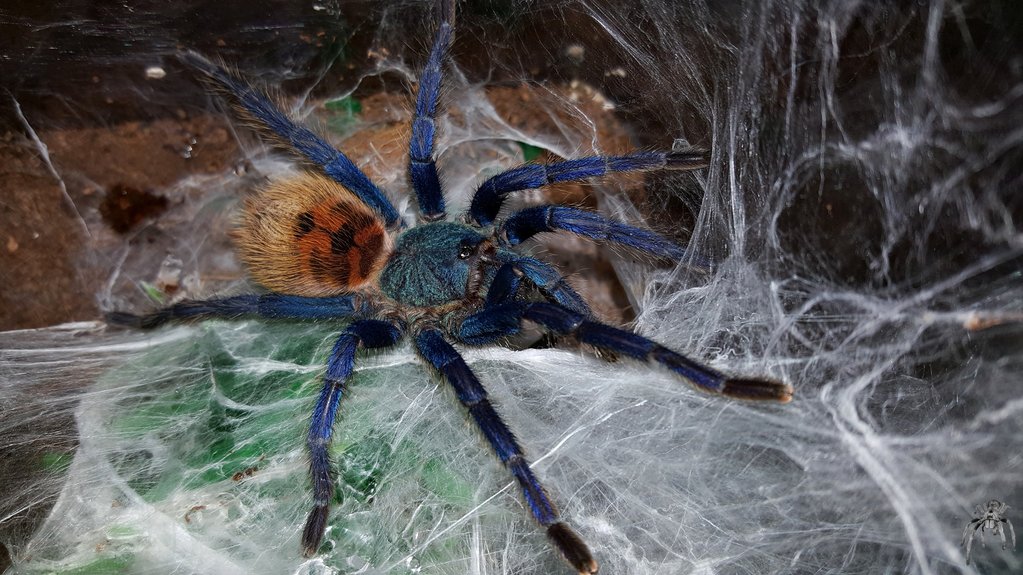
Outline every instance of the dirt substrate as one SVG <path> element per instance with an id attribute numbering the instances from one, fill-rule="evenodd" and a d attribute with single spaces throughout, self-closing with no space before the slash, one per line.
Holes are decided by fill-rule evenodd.
<path id="1" fill-rule="evenodd" d="M 40 327 L 71 321 L 99 319 L 97 295 L 109 275 L 112 262 L 96 259 L 95 253 L 121 241 L 120 236 L 159 219 L 169 201 L 162 189 L 193 174 L 221 172 L 237 157 L 238 149 L 223 119 L 207 116 L 141 123 L 133 122 L 109 128 L 95 128 L 38 134 L 38 142 L 25 133 L 5 133 L 0 141 L 0 193 L 4 199 L 0 206 L 2 284 L 0 288 L 0 330 Z"/>

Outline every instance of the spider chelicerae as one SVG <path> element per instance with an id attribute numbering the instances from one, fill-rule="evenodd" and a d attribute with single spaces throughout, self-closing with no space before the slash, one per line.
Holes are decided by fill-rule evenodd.
<path id="1" fill-rule="evenodd" d="M 420 225 L 408 227 L 385 194 L 345 155 L 311 131 L 293 122 L 268 97 L 225 69 L 190 51 L 180 57 L 202 74 L 209 85 L 231 102 L 241 117 L 308 165 L 300 175 L 271 183 L 244 206 L 235 236 L 238 253 L 254 281 L 268 290 L 264 293 L 181 302 L 142 316 L 118 311 L 108 314 L 109 323 L 148 329 L 173 321 L 250 316 L 289 320 L 336 321 L 344 326 L 329 357 L 323 385 L 307 436 L 314 503 L 301 536 L 305 555 L 316 554 L 328 523 L 335 482 L 328 451 L 337 410 L 360 348 L 386 348 L 409 336 L 419 354 L 448 382 L 477 427 L 519 485 L 524 501 L 555 547 L 579 573 L 595 574 L 599 566 L 585 543 L 560 517 L 556 507 L 532 470 L 515 438 L 487 397 L 487 392 L 451 342 L 473 346 L 495 344 L 517 333 L 525 320 L 608 353 L 657 363 L 705 391 L 734 398 L 786 402 L 792 398 L 791 386 L 766 379 L 731 377 L 689 359 L 642 336 L 597 322 L 585 301 L 551 265 L 516 251 L 516 246 L 538 233 L 563 231 L 678 262 L 686 253 L 681 247 L 651 231 L 620 223 L 593 212 L 561 205 L 537 205 L 500 217 L 504 198 L 517 192 L 622 172 L 699 169 L 708 166 L 707 153 L 698 149 L 636 152 L 617 156 L 592 156 L 545 164 L 528 163 L 487 178 L 476 190 L 467 213 L 458 221 L 449 221 L 433 149 L 444 58 L 454 35 L 454 1 L 437 1 L 438 28 L 427 63 L 419 79 L 409 146 L 409 176 L 418 204 Z"/>
<path id="2" fill-rule="evenodd" d="M 1009 506 L 1002 502 L 992 499 L 985 504 L 976 506 L 975 511 L 975 518 L 968 524 L 964 530 L 961 544 L 965 547 L 967 564 L 969 565 L 973 541 L 979 531 L 982 535 L 987 530 L 991 530 L 991 534 L 1000 536 L 1002 544 L 1002 549 L 1006 549 L 1006 540 L 1004 525 L 1008 526 L 1011 536 L 1013 548 L 1015 548 L 1016 540 L 1014 529 L 1011 522 L 1004 516 Z"/>

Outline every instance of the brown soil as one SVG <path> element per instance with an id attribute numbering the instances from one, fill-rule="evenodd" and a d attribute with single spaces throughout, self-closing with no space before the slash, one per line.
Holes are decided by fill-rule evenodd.
<path id="1" fill-rule="evenodd" d="M 194 173 L 220 173 L 237 155 L 237 146 L 222 118 L 200 117 L 142 123 L 133 122 L 110 128 L 81 129 L 39 134 L 52 162 L 52 172 L 35 142 L 22 134 L 6 133 L 0 141 L 0 179 L 4 201 L 0 207 L 0 229 L 4 229 L 0 257 L 0 330 L 47 326 L 68 321 L 97 319 L 100 315 L 96 295 L 110 270 L 107 264 L 88 255 L 118 241 L 117 237 L 138 227 L 144 221 L 159 217 L 169 200 L 162 191 L 171 184 Z"/>

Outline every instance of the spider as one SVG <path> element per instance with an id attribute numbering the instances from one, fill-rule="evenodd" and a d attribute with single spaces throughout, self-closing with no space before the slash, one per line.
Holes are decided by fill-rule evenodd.
<path id="1" fill-rule="evenodd" d="M 966 563 L 969 564 L 973 540 L 979 531 L 983 533 L 988 529 L 992 529 L 992 535 L 999 535 L 1002 543 L 1002 550 L 1006 549 L 1006 537 L 1002 523 L 1008 526 L 1011 536 L 1013 549 L 1016 545 L 1016 541 L 1014 529 L 1010 520 L 1004 516 L 1009 506 L 997 500 L 992 499 L 985 504 L 976 506 L 975 511 L 976 517 L 964 529 L 961 545 L 965 546 L 966 554 Z"/>
<path id="2" fill-rule="evenodd" d="M 519 443 L 495 410 L 484 388 L 451 342 L 474 347 L 493 344 L 518 333 L 524 320 L 613 355 L 655 362 L 707 392 L 743 399 L 789 402 L 793 388 L 769 379 L 731 377 L 689 359 L 645 337 L 598 322 L 583 299 L 551 265 L 515 251 L 517 246 L 537 233 L 563 231 L 678 262 L 686 251 L 652 231 L 627 225 L 589 211 L 561 205 L 532 206 L 499 218 L 504 198 L 517 192 L 619 172 L 698 169 L 708 166 L 707 152 L 697 149 L 635 152 L 617 156 L 591 156 L 550 163 L 527 163 L 485 179 L 475 192 L 468 212 L 454 222 L 448 218 L 433 148 L 443 63 L 454 34 L 455 1 L 438 0 L 435 11 L 438 24 L 432 48 L 418 84 L 409 148 L 409 177 L 418 205 L 420 225 L 407 227 L 385 194 L 343 153 L 306 128 L 295 123 L 268 98 L 237 75 L 191 51 L 179 56 L 232 104 L 240 117 L 307 164 L 302 174 L 272 183 L 244 204 L 235 237 L 238 254 L 254 281 L 269 291 L 263 293 L 183 301 L 147 314 L 112 312 L 106 316 L 111 324 L 148 329 L 173 321 L 252 316 L 270 319 L 336 321 L 344 325 L 328 358 L 323 386 L 313 412 L 307 439 L 314 502 L 300 539 L 305 556 L 315 555 L 325 533 L 335 482 L 328 451 L 337 410 L 360 348 L 386 348 L 410 337 L 419 355 L 449 383 L 475 425 L 518 484 L 527 507 L 553 545 L 578 573 L 595 574 L 599 566 L 584 541 L 567 525 L 527 461 Z"/>

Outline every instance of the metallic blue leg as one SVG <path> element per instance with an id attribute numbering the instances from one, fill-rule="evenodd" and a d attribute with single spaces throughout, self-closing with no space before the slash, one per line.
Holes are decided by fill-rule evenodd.
<path id="1" fill-rule="evenodd" d="M 787 402 L 791 400 L 792 388 L 785 384 L 765 379 L 730 377 L 668 349 L 645 337 L 591 320 L 587 316 L 555 304 L 541 303 L 512 302 L 486 308 L 464 319 L 459 329 L 459 339 L 471 344 L 480 345 L 517 332 L 523 319 L 539 324 L 556 333 L 575 336 L 579 341 L 598 348 L 642 360 L 652 360 L 666 367 L 704 391 L 741 399 Z"/>
<path id="2" fill-rule="evenodd" d="M 506 195 L 518 191 L 540 188 L 554 183 L 583 180 L 592 177 L 599 177 L 615 172 L 629 172 L 659 170 L 694 170 L 708 166 L 707 153 L 701 150 L 692 149 L 678 152 L 641 152 L 620 156 L 592 156 L 548 164 L 531 163 L 519 166 L 496 175 L 485 181 L 475 193 L 472 200 L 469 214 L 473 221 L 480 226 L 491 226 L 499 211 Z"/>
<path id="3" fill-rule="evenodd" d="M 597 565 L 585 544 L 567 525 L 561 522 L 556 508 L 531 470 L 513 434 L 500 418 L 487 398 L 485 389 L 459 354 L 443 337 L 439 331 L 430 329 L 420 332 L 416 338 L 417 349 L 428 362 L 444 376 L 454 389 L 458 398 L 467 409 L 478 427 L 493 448 L 498 457 L 519 483 L 524 498 L 537 522 L 547 529 L 548 536 L 559 550 L 580 573 L 596 573 Z"/>
<path id="4" fill-rule="evenodd" d="M 589 316 L 591 311 L 585 301 L 567 282 L 553 266 L 536 259 L 518 256 L 512 252 L 505 252 L 500 254 L 504 264 L 511 264 L 531 282 L 561 305 L 576 312 Z M 499 297 L 506 298 L 510 296 L 506 294 Z M 492 285 L 490 289 L 494 290 L 496 286 Z M 510 297 L 515 297 L 513 292 L 511 292 Z"/>
<path id="5" fill-rule="evenodd" d="M 328 361 L 324 384 L 313 414 L 307 439 L 311 460 L 310 467 L 313 489 L 314 505 L 308 516 L 302 535 L 302 545 L 306 556 L 314 555 L 320 544 L 325 531 L 330 505 L 334 492 L 334 480 L 332 476 L 328 450 L 339 403 L 342 397 L 346 382 L 353 370 L 356 351 L 360 343 L 366 348 L 388 347 L 397 342 L 401 335 L 397 327 L 389 322 L 374 320 L 353 321 L 339 337 Z"/>
<path id="6" fill-rule="evenodd" d="M 499 304 L 514 301 L 522 282 L 523 272 L 513 263 L 506 263 L 501 266 L 496 273 L 487 293 L 485 304 L 486 308 Z"/>
<path id="7" fill-rule="evenodd" d="M 114 311 L 106 314 L 106 321 L 113 325 L 149 329 L 177 320 L 234 319 L 246 316 L 254 316 L 275 319 L 317 320 L 322 319 L 346 319 L 368 310 L 363 304 L 357 302 L 353 296 L 318 298 L 269 293 L 265 294 L 250 294 L 199 301 L 187 300 L 153 312 L 139 315 Z"/>
<path id="8" fill-rule="evenodd" d="M 492 343 L 504 337 L 517 334 L 520 330 L 524 311 L 530 304 L 526 302 L 509 301 L 504 303 L 488 306 L 481 310 L 464 318 L 458 328 L 457 339 L 467 344 L 480 346 Z"/>
<path id="9" fill-rule="evenodd" d="M 411 181 L 416 194 L 421 215 L 427 221 L 435 221 L 445 218 L 444 200 L 433 153 L 436 127 L 435 122 L 442 72 L 442 64 L 453 34 L 453 6 L 449 4 L 450 0 L 440 0 L 439 8 L 441 20 L 430 56 L 420 78 L 410 144 L 410 171 Z"/>
<path id="10" fill-rule="evenodd" d="M 287 149 L 296 153 L 322 168 L 324 173 L 354 193 L 367 205 L 381 214 L 388 225 L 396 223 L 398 219 L 398 212 L 378 187 L 344 154 L 336 149 L 310 130 L 296 124 L 266 96 L 196 52 L 182 51 L 178 57 L 187 64 L 203 73 L 217 89 L 228 94 L 245 118 L 264 128 Z"/>
<path id="11" fill-rule="evenodd" d="M 593 212 L 576 208 L 554 205 L 544 205 L 524 209 L 512 215 L 501 225 L 499 235 L 503 235 L 511 246 L 517 245 L 538 233 L 564 230 L 590 239 L 614 243 L 630 247 L 650 254 L 677 262 L 687 258 L 687 253 L 685 249 L 658 234 L 646 229 L 639 228 L 615 221 Z"/>

